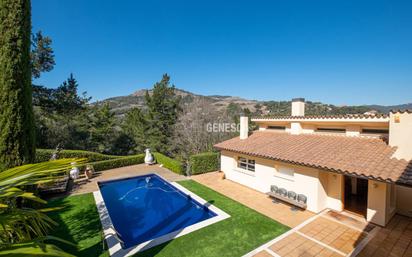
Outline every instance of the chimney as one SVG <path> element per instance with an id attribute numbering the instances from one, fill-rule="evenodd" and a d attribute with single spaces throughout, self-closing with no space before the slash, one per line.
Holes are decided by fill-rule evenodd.
<path id="1" fill-rule="evenodd" d="M 303 98 L 295 98 L 293 99 L 292 100 L 292 108 L 291 115 L 294 116 L 304 116 L 305 114 L 305 99 Z"/>
<path id="2" fill-rule="evenodd" d="M 240 139 L 247 139 L 248 137 L 248 117 L 246 116 L 241 116 L 240 119 Z"/>
<path id="3" fill-rule="evenodd" d="M 390 112 L 389 135 L 389 145 L 397 147 L 397 149 L 393 156 L 394 157 L 399 159 L 412 160 L 412 110 L 395 110 Z"/>

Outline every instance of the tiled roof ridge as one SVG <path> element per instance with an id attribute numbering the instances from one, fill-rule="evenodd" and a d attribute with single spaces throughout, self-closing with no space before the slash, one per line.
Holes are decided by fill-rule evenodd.
<path id="1" fill-rule="evenodd" d="M 387 118 L 390 116 L 387 114 L 374 114 L 376 115 L 370 114 L 338 114 L 334 115 L 317 115 L 297 116 L 286 115 L 284 116 L 280 115 L 276 115 L 272 116 L 271 115 L 267 115 L 252 117 L 252 119 L 320 119 L 318 118 L 325 119 L 332 119 L 347 118 L 351 119 L 358 118 L 364 118 L 368 119 L 379 118 Z M 405 110 L 408 112 L 412 112 L 412 110 Z"/>
<path id="2" fill-rule="evenodd" d="M 292 137 L 294 136 L 299 137 L 335 137 L 344 138 L 350 140 L 360 140 L 365 141 L 365 140 L 369 141 L 373 141 L 380 142 L 387 144 L 387 143 L 384 138 L 380 137 L 364 136 L 363 135 L 357 136 L 348 136 L 344 133 L 340 134 L 334 133 L 333 132 L 329 133 L 325 132 L 319 133 L 311 133 L 291 134 L 290 132 L 284 131 L 278 131 L 274 132 L 270 131 L 263 131 L 255 130 L 257 131 L 252 131 L 250 135 L 249 136 L 254 134 L 257 133 L 279 133 L 289 135 Z"/>
<path id="3" fill-rule="evenodd" d="M 400 114 L 405 113 L 412 113 L 412 109 L 393 109 L 389 111 L 392 113 L 402 113 Z"/>

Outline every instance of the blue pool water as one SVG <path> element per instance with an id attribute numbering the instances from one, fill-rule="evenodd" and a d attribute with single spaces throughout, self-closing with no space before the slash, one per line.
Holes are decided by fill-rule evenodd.
<path id="1" fill-rule="evenodd" d="M 113 224 L 121 239 L 124 243 L 122 247 L 127 248 L 178 230 L 215 216 L 217 215 L 179 190 L 171 184 L 154 174 L 99 183 L 99 187 L 108 212 Z"/>

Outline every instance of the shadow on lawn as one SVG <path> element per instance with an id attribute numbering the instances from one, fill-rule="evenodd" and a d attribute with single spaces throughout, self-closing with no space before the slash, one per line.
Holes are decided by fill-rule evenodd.
<path id="1" fill-rule="evenodd" d="M 86 203 L 80 208 L 74 208 L 73 204 L 65 198 L 59 198 L 61 199 L 56 199 L 50 202 L 49 207 L 64 207 L 57 211 L 49 213 L 50 218 L 59 224 L 51 232 L 52 235 L 77 244 L 77 247 L 76 247 L 59 242 L 51 242 L 66 251 L 76 256 L 82 257 L 97 256 L 101 255 L 106 250 L 103 250 L 103 243 L 101 230 L 101 226 L 98 214 L 94 205 Z M 82 241 L 87 241 L 92 240 L 97 237 L 99 238 L 94 245 L 92 244 L 86 248 L 82 248 Z M 85 245 L 89 245 L 87 242 Z"/>

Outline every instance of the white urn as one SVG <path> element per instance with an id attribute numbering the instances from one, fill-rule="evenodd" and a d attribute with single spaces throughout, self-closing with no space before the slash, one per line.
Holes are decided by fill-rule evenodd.
<path id="1" fill-rule="evenodd" d="M 154 158 L 148 147 L 145 151 L 145 159 L 144 157 L 145 164 L 152 165 L 150 164 L 154 164 Z"/>
<path id="2" fill-rule="evenodd" d="M 79 178 L 80 171 L 78 167 L 76 167 L 76 163 L 74 161 L 72 164 L 71 162 L 72 168 L 70 171 L 70 178 L 74 180 Z"/>

